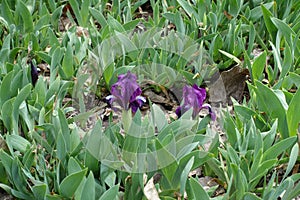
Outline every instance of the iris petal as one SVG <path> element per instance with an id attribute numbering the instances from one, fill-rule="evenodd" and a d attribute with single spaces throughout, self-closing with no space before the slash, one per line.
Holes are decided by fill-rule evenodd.
<path id="1" fill-rule="evenodd" d="M 113 105 L 112 104 L 115 99 L 116 98 L 112 95 L 110 95 L 105 98 L 109 105 Z"/>
<path id="2" fill-rule="evenodd" d="M 205 104 L 201 107 L 204 108 L 208 109 L 211 119 L 214 121 L 216 120 L 216 115 L 214 111 L 213 111 L 211 106 L 209 104 Z"/>
<path id="3" fill-rule="evenodd" d="M 204 106 L 203 104 L 206 98 L 206 90 L 203 88 L 201 88 L 195 84 L 192 86 L 187 86 L 189 85 L 184 86 L 183 91 L 183 105 L 177 108 L 175 112 L 179 118 L 184 112 L 185 112 L 191 108 L 193 108 L 193 112 L 192 116 L 195 117 L 199 114 L 200 110 L 205 107 L 209 109 L 209 112 L 211 116 L 212 120 L 215 120 L 216 116 L 214 112 L 212 110 L 210 106 L 207 106 L 208 104 Z"/>
<path id="4" fill-rule="evenodd" d="M 124 109 L 128 111 L 131 107 L 133 112 L 136 112 L 138 108 L 140 108 L 146 100 L 144 99 L 139 99 L 140 94 L 141 95 L 142 91 L 138 84 L 137 83 L 137 77 L 129 71 L 125 74 L 119 75 L 118 77 L 118 81 L 114 84 L 112 85 L 111 89 L 111 93 L 113 97 L 112 102 L 114 101 L 122 107 Z"/>
<path id="5" fill-rule="evenodd" d="M 137 109 L 142 107 L 142 106 L 146 101 L 146 99 L 145 98 L 141 96 L 137 96 L 135 100 L 131 102 L 130 103 L 129 107 L 133 110 L 131 111 L 135 113 L 137 110 Z"/>
<path id="6" fill-rule="evenodd" d="M 35 85 L 38 79 L 38 73 L 37 69 L 32 62 L 32 60 L 30 64 L 31 64 L 31 75 L 32 83 L 35 87 Z"/>
<path id="7" fill-rule="evenodd" d="M 176 110 L 175 112 L 178 117 L 181 117 L 182 109 L 180 105 Z"/>

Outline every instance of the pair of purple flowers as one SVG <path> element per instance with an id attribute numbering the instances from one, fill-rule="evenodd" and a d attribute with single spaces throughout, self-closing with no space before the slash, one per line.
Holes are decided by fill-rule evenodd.
<path id="1" fill-rule="evenodd" d="M 142 91 L 137 82 L 137 77 L 129 71 L 125 74 L 118 76 L 118 81 L 112 85 L 111 91 L 111 95 L 107 96 L 106 99 L 111 106 L 115 101 L 122 109 L 127 110 L 131 109 L 134 114 L 137 110 L 137 109 L 142 107 L 142 106 L 146 101 L 145 97 L 140 96 Z M 184 103 L 176 109 L 176 113 L 178 117 L 187 111 L 192 108 L 193 112 L 192 117 L 196 117 L 203 108 L 208 109 L 212 120 L 216 119 L 215 113 L 211 109 L 210 105 L 206 104 L 203 104 L 206 97 L 206 90 L 197 86 L 195 83 L 192 87 L 187 85 L 183 87 L 183 93 Z"/>

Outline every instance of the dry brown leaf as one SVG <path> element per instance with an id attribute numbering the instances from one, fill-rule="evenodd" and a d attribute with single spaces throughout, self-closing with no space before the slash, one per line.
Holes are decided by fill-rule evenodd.
<path id="1" fill-rule="evenodd" d="M 249 73 L 248 69 L 240 68 L 239 66 L 235 66 L 229 70 L 221 72 L 221 74 L 219 75 L 215 75 L 215 76 L 212 80 L 210 85 L 209 86 L 209 101 L 213 103 L 221 103 L 226 104 L 227 102 L 230 106 L 232 104 L 231 100 L 231 96 L 232 97 L 238 101 L 241 101 L 243 98 L 243 94 L 245 89 L 247 77 L 248 77 Z"/>

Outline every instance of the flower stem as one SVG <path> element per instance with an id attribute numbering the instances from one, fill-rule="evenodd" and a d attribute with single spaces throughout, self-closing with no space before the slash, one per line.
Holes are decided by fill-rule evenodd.
<path id="1" fill-rule="evenodd" d="M 132 114 L 131 109 L 127 110 L 123 110 L 122 113 L 122 122 L 123 128 L 126 134 L 127 133 L 128 133 L 132 120 Z"/>

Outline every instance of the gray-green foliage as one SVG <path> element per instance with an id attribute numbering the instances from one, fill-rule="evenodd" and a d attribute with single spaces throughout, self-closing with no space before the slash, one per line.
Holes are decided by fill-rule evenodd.
<path id="1" fill-rule="evenodd" d="M 291 199 L 300 194 L 299 174 L 292 171 L 298 161 L 299 148 L 297 140 L 299 129 L 300 71 L 299 43 L 300 27 L 299 0 L 280 1 L 234 0 L 215 1 L 209 0 L 190 1 L 178 0 L 157 1 L 83 0 L 62 1 L 52 0 L 1 0 L 0 6 L 0 187 L 17 199 L 98 199 L 145 199 L 144 188 L 148 180 L 160 173 L 161 178 L 155 185 L 161 199 L 175 199 L 186 194 L 189 199 L 277 199 Z M 143 116 L 138 111 L 126 127 L 131 134 L 120 134 L 122 123 L 110 123 L 105 127 L 100 119 L 90 131 L 81 128 L 96 109 L 89 110 L 84 95 L 91 93 L 101 97 L 100 87 L 110 88 L 119 75 L 129 70 L 139 74 L 140 82 L 148 80 L 156 91 L 160 91 L 183 79 L 189 84 L 202 84 L 218 69 L 225 70 L 236 65 L 249 70 L 251 80 L 247 83 L 251 99 L 240 104 L 233 100 L 234 114 L 225 113 L 221 119 L 226 140 L 221 140 L 217 132 L 207 126 L 207 117 L 199 121 L 190 119 L 191 113 L 187 113 L 179 119 L 169 122 L 158 105 L 152 104 L 148 115 Z M 200 167 L 204 175 L 213 177 L 225 191 L 224 196 L 213 197 L 215 186 L 206 191 L 196 177 L 191 177 L 188 173 Z M 35 85 L 31 84 L 30 63 L 46 65 L 45 75 L 41 75 Z M 68 30 L 62 30 L 63 15 L 67 16 L 71 24 Z M 138 7 L 150 3 L 149 15 L 141 12 Z M 286 166 L 284 175 L 280 176 L 276 170 L 281 166 Z M 80 114 L 73 116 L 74 110 L 79 110 Z M 175 30 L 170 30 L 171 24 L 175 26 Z M 71 98 L 74 102 L 65 102 Z"/>

